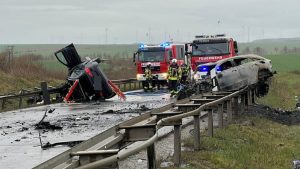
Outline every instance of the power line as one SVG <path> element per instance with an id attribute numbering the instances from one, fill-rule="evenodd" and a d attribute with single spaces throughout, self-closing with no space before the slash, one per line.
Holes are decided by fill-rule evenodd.
<path id="1" fill-rule="evenodd" d="M 248 26 L 248 44 L 250 41 L 250 26 Z"/>
<path id="2" fill-rule="evenodd" d="M 105 44 L 108 44 L 108 28 L 105 28 Z"/>

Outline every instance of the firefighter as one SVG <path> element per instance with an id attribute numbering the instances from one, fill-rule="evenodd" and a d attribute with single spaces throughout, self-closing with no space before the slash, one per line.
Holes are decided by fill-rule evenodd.
<path id="1" fill-rule="evenodd" d="M 182 84 L 186 84 L 189 74 L 190 68 L 187 64 L 186 65 L 185 63 L 181 65 L 181 77 L 180 81 Z"/>
<path id="2" fill-rule="evenodd" d="M 145 83 L 144 88 L 145 91 L 150 90 L 152 91 L 153 85 L 152 87 L 152 83 L 153 77 L 151 71 L 151 64 L 152 63 L 148 62 L 145 69 L 145 73 L 144 71 L 145 75 L 144 76 L 146 79 Z"/>
<path id="3" fill-rule="evenodd" d="M 178 91 L 177 92 L 177 87 L 179 83 L 179 81 L 181 78 L 181 69 L 177 63 L 177 60 L 176 59 L 172 59 L 171 63 L 168 69 L 168 80 L 169 88 L 171 95 L 171 96 L 176 95 L 177 95 Z"/>

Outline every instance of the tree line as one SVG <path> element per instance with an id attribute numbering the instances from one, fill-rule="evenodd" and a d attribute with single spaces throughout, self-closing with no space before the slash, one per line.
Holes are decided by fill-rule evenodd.
<path id="1" fill-rule="evenodd" d="M 282 47 L 283 48 L 275 47 L 271 51 L 264 48 L 258 46 L 253 48 L 252 50 L 251 48 L 247 46 L 244 50 L 242 50 L 241 54 L 249 54 L 251 53 L 259 55 L 276 54 L 299 54 L 300 52 L 300 47 L 296 47 L 290 48 L 286 46 Z"/>

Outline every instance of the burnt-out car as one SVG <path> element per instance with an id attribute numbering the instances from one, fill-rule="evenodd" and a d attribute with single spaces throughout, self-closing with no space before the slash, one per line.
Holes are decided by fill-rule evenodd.
<path id="1" fill-rule="evenodd" d="M 268 92 L 269 82 L 270 77 L 272 77 L 274 73 L 272 67 L 271 60 L 265 58 L 257 55 L 249 54 L 251 55 L 242 55 L 217 61 L 213 65 L 212 63 L 213 67 L 209 67 L 209 71 L 205 71 L 206 75 L 201 75 L 207 79 L 209 76 L 210 80 L 211 78 L 210 83 L 212 87 L 212 91 L 232 91 L 240 89 L 246 86 L 257 85 L 257 95 L 260 96 L 264 95 Z M 204 69 L 200 65 L 199 69 Z"/>
<path id="2" fill-rule="evenodd" d="M 88 58 L 84 61 L 82 61 L 76 50 L 74 45 L 71 44 L 56 52 L 55 51 L 55 55 L 59 62 L 66 66 L 68 69 L 66 88 L 67 89 L 64 93 L 65 97 L 64 98 L 65 101 L 79 101 L 100 100 L 107 99 L 111 98 L 116 95 L 115 90 L 119 90 L 106 76 L 101 69 L 99 63 L 102 61 L 98 58 L 92 59 Z"/>
<path id="3" fill-rule="evenodd" d="M 196 91 L 202 92 L 203 91 L 210 91 L 212 89 L 212 85 L 210 75 L 210 71 L 215 67 L 216 63 L 217 62 L 211 62 L 203 64 L 197 66 L 196 71 L 193 72 L 192 77 L 192 81 L 193 81 L 195 85 L 194 86 L 196 87 Z"/>

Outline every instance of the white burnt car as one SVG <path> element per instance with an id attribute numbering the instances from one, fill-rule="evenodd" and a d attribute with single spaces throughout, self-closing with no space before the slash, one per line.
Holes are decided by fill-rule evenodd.
<path id="1" fill-rule="evenodd" d="M 270 60 L 260 56 L 251 54 L 252 55 L 242 55 L 229 58 L 217 61 L 218 62 L 204 64 L 198 66 L 197 70 L 194 75 L 194 79 L 196 83 L 200 84 L 200 86 L 210 84 L 210 88 L 214 91 L 230 91 L 237 90 L 244 87 L 248 85 L 258 85 L 257 92 L 258 96 L 264 95 L 268 92 L 268 88 L 269 78 L 273 76 L 272 65 Z"/>

